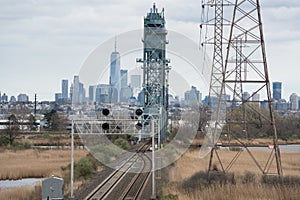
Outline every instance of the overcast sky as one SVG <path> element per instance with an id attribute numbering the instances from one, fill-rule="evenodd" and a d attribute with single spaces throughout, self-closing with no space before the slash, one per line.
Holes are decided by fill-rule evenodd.
<path id="1" fill-rule="evenodd" d="M 0 67 L 1 71 L 0 84 L 0 93 L 6 93 L 10 96 L 25 93 L 29 94 L 31 101 L 36 92 L 39 100 L 54 100 L 54 92 L 60 92 L 62 79 L 72 80 L 74 75 L 79 73 L 82 64 L 92 50 L 102 43 L 115 35 L 143 27 L 143 18 L 152 6 L 153 1 L 145 0 L 35 0 L 0 0 Z M 261 5 L 269 71 L 271 81 L 283 81 L 283 98 L 289 98 L 290 94 L 294 92 L 300 95 L 300 87 L 299 83 L 300 65 L 300 0 L 261 0 Z M 167 29 L 179 32 L 198 42 L 199 38 L 199 28 L 201 12 L 200 0 L 157 0 L 156 4 L 159 9 L 165 7 L 165 15 L 167 22 Z"/>

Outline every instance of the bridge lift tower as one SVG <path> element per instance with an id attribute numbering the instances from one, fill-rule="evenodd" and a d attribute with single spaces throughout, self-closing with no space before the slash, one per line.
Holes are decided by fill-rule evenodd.
<path id="1" fill-rule="evenodd" d="M 168 75 L 170 68 L 168 65 L 170 61 L 166 57 L 166 44 L 168 43 L 166 39 L 167 31 L 165 27 L 166 22 L 164 16 L 164 9 L 160 12 L 158 12 L 158 9 L 154 3 L 150 11 L 144 19 L 144 27 L 143 48 L 143 58 L 138 58 L 137 61 L 142 63 L 143 75 L 143 110 L 144 108 L 143 114 L 144 122 L 143 126 L 146 126 L 152 118 L 154 118 L 159 121 L 158 128 L 159 131 L 158 136 L 158 144 L 165 142 L 167 138 L 168 105 Z"/>
<path id="2" fill-rule="evenodd" d="M 264 38 L 259 0 L 232 0 L 232 2 L 224 0 L 203 0 L 202 8 L 209 7 L 208 9 L 214 8 L 214 17 L 210 20 L 208 15 L 208 11 L 204 12 L 203 17 L 205 25 L 213 23 L 214 32 L 214 36 L 212 40 L 213 47 L 213 60 L 212 73 L 210 87 L 210 98 L 214 97 L 218 98 L 217 105 L 209 105 L 211 108 L 213 123 L 210 124 L 211 128 L 207 135 L 212 142 L 209 162 L 208 173 L 214 170 L 213 165 L 217 165 L 220 170 L 225 173 L 232 169 L 243 152 L 247 153 L 249 160 L 253 160 L 253 162 L 261 173 L 265 175 L 275 174 L 279 176 L 283 174 L 282 170 L 280 152 L 278 145 L 277 133 L 272 102 Z M 272 142 L 266 150 L 259 155 L 251 150 L 251 146 L 257 145 L 259 141 L 257 139 L 263 136 L 272 136 Z M 223 15 L 225 14 L 223 9 L 225 5 L 231 5 L 233 10 L 228 33 L 228 37 L 224 36 L 223 30 L 225 22 Z M 229 162 L 222 158 L 223 152 L 218 150 L 223 147 L 230 149 L 235 149 L 236 153 Z M 206 36 L 203 42 L 208 45 L 209 41 Z M 260 102 L 260 97 L 267 99 Z M 226 43 L 226 51 L 222 47 Z"/>

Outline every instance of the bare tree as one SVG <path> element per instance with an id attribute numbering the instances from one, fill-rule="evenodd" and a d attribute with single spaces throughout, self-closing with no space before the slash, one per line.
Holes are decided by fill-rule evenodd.
<path id="1" fill-rule="evenodd" d="M 13 114 L 11 114 L 8 118 L 8 124 L 6 125 L 6 129 L 4 130 L 5 136 L 9 141 L 9 144 L 13 144 L 13 143 L 19 132 L 19 128 L 20 129 L 17 117 Z"/>

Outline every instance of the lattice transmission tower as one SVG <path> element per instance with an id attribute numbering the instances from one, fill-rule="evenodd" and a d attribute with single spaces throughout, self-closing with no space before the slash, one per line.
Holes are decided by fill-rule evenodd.
<path id="1" fill-rule="evenodd" d="M 212 111 L 216 117 L 212 117 L 213 122 L 210 137 L 214 144 L 211 149 L 208 172 L 213 171 L 213 165 L 217 165 L 224 173 L 234 168 L 240 157 L 246 152 L 247 161 L 252 159 L 255 166 L 264 174 L 273 174 L 282 175 L 282 170 L 280 152 L 278 145 L 276 128 L 272 103 L 269 78 L 266 55 L 259 0 L 235 0 L 233 7 L 232 18 L 228 36 L 225 57 L 220 56 L 220 48 L 214 47 L 212 76 L 210 90 L 210 98 L 215 93 L 218 100 L 215 106 L 209 104 L 209 107 L 216 107 Z M 215 0 L 212 5 L 216 9 L 215 18 L 220 18 L 219 22 L 215 19 L 215 25 L 214 46 L 220 45 L 220 37 L 224 42 L 224 34 L 221 38 L 218 34 L 222 28 L 222 15 L 224 4 L 222 0 Z M 230 161 L 224 161 L 225 152 L 218 150 L 223 148 L 237 151 Z M 253 146 L 261 145 L 266 148 L 258 153 L 253 150 Z M 271 144 L 265 143 L 258 138 L 273 137 Z M 219 66 L 218 71 L 214 71 L 215 66 Z M 217 85 L 218 90 L 214 89 L 214 85 Z M 213 81 L 216 76 L 219 81 Z M 266 99 L 260 102 L 260 98 Z"/>

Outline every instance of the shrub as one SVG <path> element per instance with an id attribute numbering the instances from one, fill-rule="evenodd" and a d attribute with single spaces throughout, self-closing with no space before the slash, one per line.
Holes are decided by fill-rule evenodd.
<path id="1" fill-rule="evenodd" d="M 22 144 L 25 150 L 26 149 L 30 149 L 32 146 L 31 142 L 27 140 Z"/>
<path id="2" fill-rule="evenodd" d="M 85 158 L 81 158 L 74 166 L 74 170 L 75 178 L 82 179 L 80 178 L 86 179 L 90 177 L 94 171 L 93 165 L 91 161 L 86 157 Z"/>
<path id="3" fill-rule="evenodd" d="M 162 195 L 160 195 L 159 198 L 161 200 L 178 200 L 179 199 L 178 196 L 179 195 L 169 194 L 164 196 Z"/>
<path id="4" fill-rule="evenodd" d="M 7 146 L 9 143 L 9 139 L 8 138 L 4 136 L 0 136 L 0 146 Z"/>
<path id="5" fill-rule="evenodd" d="M 128 141 L 122 138 L 119 138 L 115 140 L 114 144 L 121 148 L 125 150 L 128 150 L 130 147 L 130 145 Z"/>
<path id="6" fill-rule="evenodd" d="M 251 172 L 247 171 L 243 177 L 242 179 L 242 183 L 244 184 L 251 183 L 255 182 L 255 174 Z"/>
<path id="7" fill-rule="evenodd" d="M 226 173 L 218 171 L 211 171 L 209 174 L 209 175 L 208 179 L 210 184 L 218 183 L 224 185 L 222 184 L 232 183 L 230 184 L 235 184 L 236 182 L 234 173 Z"/>
<path id="8" fill-rule="evenodd" d="M 189 193 L 190 192 L 194 190 L 208 186 L 207 176 L 207 172 L 199 172 L 193 175 L 193 176 L 186 180 L 182 183 L 182 189 Z"/>
<path id="9" fill-rule="evenodd" d="M 96 171 L 98 168 L 98 166 L 101 166 L 102 164 L 100 161 L 95 158 L 94 157 L 90 152 L 87 156 L 87 157 L 90 161 L 92 164 L 94 170 Z"/>
<path id="10" fill-rule="evenodd" d="M 89 153 L 86 157 L 82 158 L 78 161 L 74 163 L 74 179 L 78 180 L 85 179 L 85 180 L 89 178 L 97 169 L 101 164 L 98 160 L 97 160 L 90 154 Z M 61 167 L 61 168 L 64 172 L 64 178 L 65 184 L 68 184 L 70 180 L 70 170 L 71 166 L 69 163 L 69 165 L 65 167 Z"/>
<path id="11" fill-rule="evenodd" d="M 292 186 L 290 185 L 299 186 L 300 184 L 300 177 L 294 176 L 285 176 L 281 177 L 277 176 L 273 176 L 263 175 L 261 181 L 263 184 L 278 185 L 283 185 Z"/>
<path id="12" fill-rule="evenodd" d="M 194 191 L 199 189 L 203 189 L 212 185 L 224 185 L 229 183 L 231 184 L 235 184 L 236 182 L 234 173 L 225 173 L 217 171 L 212 171 L 208 174 L 205 172 L 202 171 L 195 174 L 191 177 L 183 182 L 181 187 L 186 193 L 190 193 Z"/>

